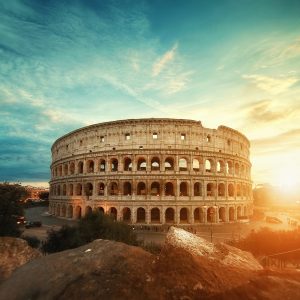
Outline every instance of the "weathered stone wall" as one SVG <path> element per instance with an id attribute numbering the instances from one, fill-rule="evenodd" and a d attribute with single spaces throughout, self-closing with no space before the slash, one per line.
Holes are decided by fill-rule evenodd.
<path id="1" fill-rule="evenodd" d="M 58 139 L 52 146 L 52 155 L 50 191 L 50 211 L 60 217 L 78 218 L 92 209 L 98 209 L 115 215 L 118 219 L 133 223 L 144 224 L 163 224 L 167 223 L 186 224 L 235 221 L 252 213 L 252 196 L 249 154 L 250 143 L 246 137 L 237 131 L 224 126 L 213 129 L 204 128 L 199 121 L 172 119 L 137 119 L 102 123 L 78 129 Z"/>

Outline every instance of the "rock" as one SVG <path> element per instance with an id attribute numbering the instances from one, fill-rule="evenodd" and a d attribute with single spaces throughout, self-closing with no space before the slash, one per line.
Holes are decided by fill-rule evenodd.
<path id="1" fill-rule="evenodd" d="M 209 242 L 204 239 L 182 229 L 174 227 L 171 227 L 166 237 L 166 242 L 165 240 L 166 247 L 171 248 L 181 249 L 189 253 L 194 256 L 199 257 L 204 257 L 208 259 L 217 261 L 225 265 L 242 269 L 254 271 L 262 270 L 263 268 L 251 253 L 236 248 L 223 243 L 215 244 Z"/>
<path id="2" fill-rule="evenodd" d="M 38 250 L 31 248 L 25 240 L 17 238 L 9 237 L 0 237 L 0 282 L 9 277 L 14 270 L 19 267 L 31 260 L 41 256 L 41 254 Z"/>
<path id="3" fill-rule="evenodd" d="M 96 240 L 89 244 L 78 248 L 49 255 L 32 261 L 17 269 L 0 287 L 0 299 L 44 299 L 56 299 L 60 300 L 69 299 L 130 299 L 134 300 L 179 299 L 280 299 L 284 294 L 286 299 L 292 298 L 300 293 L 300 282 L 295 274 L 288 276 L 280 274 L 266 273 L 254 258 L 248 253 L 223 244 L 216 245 L 178 228 L 172 228 L 167 236 L 165 245 L 158 256 L 153 255 L 140 248 L 126 245 L 118 242 L 103 240 Z M 275 288 L 278 293 L 271 292 Z"/>
<path id="4" fill-rule="evenodd" d="M 20 268 L 6 281 L 0 287 L 0 299 L 75 299 L 140 299 L 141 295 L 147 298 L 147 291 L 144 291 L 144 286 L 149 276 L 146 275 L 146 270 L 149 270 L 152 262 L 152 255 L 140 248 L 126 245 L 118 242 L 103 240 L 96 240 L 91 243 L 78 248 L 53 254 L 34 260 Z"/>

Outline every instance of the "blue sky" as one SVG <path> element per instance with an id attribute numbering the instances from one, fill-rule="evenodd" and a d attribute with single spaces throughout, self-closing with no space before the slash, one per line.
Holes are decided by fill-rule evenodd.
<path id="1" fill-rule="evenodd" d="M 76 128 L 95 123 L 117 119 L 151 117 L 170 117 L 200 120 L 205 127 L 216 127 L 223 124 L 243 132 L 252 141 L 251 158 L 253 165 L 252 176 L 255 183 L 268 182 L 276 184 L 282 181 L 300 183 L 300 2 L 289 0 L 190 1 L 186 0 L 160 1 L 53 1 L 12 0 L 0 2 L 0 180 L 28 182 L 42 185 L 49 180 L 50 148 L 55 139 Z"/>

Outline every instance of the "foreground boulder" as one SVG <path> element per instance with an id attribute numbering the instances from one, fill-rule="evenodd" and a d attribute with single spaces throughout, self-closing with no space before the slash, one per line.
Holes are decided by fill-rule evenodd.
<path id="1" fill-rule="evenodd" d="M 14 270 L 19 267 L 31 260 L 41 256 L 41 253 L 35 249 L 31 248 L 25 240 L 17 238 L 9 237 L 0 237 L 0 282 L 9 277 Z"/>
<path id="2" fill-rule="evenodd" d="M 215 245 L 181 229 L 171 228 L 166 238 L 166 242 L 160 254 L 156 256 L 149 253 L 140 248 L 126 245 L 118 242 L 103 240 L 97 240 L 87 245 L 74 249 L 46 256 L 32 261 L 15 271 L 10 278 L 0 285 L 0 299 L 136 299 L 262 299 L 282 299 L 283 295 L 288 299 L 297 299 L 293 296 L 300 294 L 300 282 L 295 274 L 283 275 L 264 271 L 251 254 L 223 244 Z"/>

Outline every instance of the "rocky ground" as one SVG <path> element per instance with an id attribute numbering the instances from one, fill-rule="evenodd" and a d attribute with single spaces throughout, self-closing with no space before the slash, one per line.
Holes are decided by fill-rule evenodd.
<path id="1" fill-rule="evenodd" d="M 172 227 L 168 234 L 164 247 L 158 256 L 149 253 L 140 248 L 126 245 L 118 242 L 102 240 L 97 240 L 87 245 L 74 249 L 34 259 L 15 270 L 13 274 L 0 285 L 0 299 L 117 299 L 260 299 L 298 299 L 300 292 L 300 274 L 293 272 L 283 272 L 264 270 L 251 254 L 223 244 L 213 244 L 184 230 Z M 6 257 L 6 262 L 11 259 Z"/>

